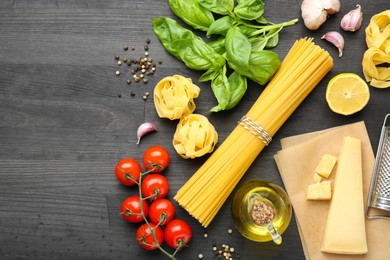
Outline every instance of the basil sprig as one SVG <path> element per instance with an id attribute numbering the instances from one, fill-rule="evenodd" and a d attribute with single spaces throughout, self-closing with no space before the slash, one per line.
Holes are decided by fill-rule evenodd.
<path id="1" fill-rule="evenodd" d="M 183 21 L 195 29 L 204 31 L 207 38 L 215 37 L 212 41 L 206 42 L 192 31 L 185 28 L 171 18 L 152 18 L 154 31 L 166 50 L 178 59 L 182 61 L 191 69 L 205 71 L 198 81 L 211 81 L 211 88 L 219 104 L 210 110 L 216 112 L 234 108 L 245 94 L 247 87 L 247 78 L 261 85 L 265 85 L 272 77 L 280 66 L 280 60 L 278 54 L 266 49 L 274 47 L 279 43 L 279 32 L 285 27 L 296 23 L 298 19 L 278 24 L 273 24 L 264 17 L 264 4 L 262 0 L 237 0 L 235 5 L 235 0 L 168 0 L 172 11 Z M 213 18 L 215 13 L 218 19 Z"/>

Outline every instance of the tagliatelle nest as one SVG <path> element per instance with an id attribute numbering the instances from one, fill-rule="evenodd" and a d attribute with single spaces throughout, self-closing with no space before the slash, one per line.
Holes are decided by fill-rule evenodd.
<path id="1" fill-rule="evenodd" d="M 190 78 L 186 78 L 180 75 L 174 75 L 163 78 L 160 82 L 158 82 L 154 90 L 154 102 L 156 110 L 160 118 L 167 118 L 171 120 L 179 119 L 183 116 L 190 114 L 194 111 L 196 107 L 193 99 L 198 97 L 200 92 L 200 88 L 194 84 Z"/>
<path id="2" fill-rule="evenodd" d="M 368 49 L 364 54 L 362 63 L 364 75 L 366 80 L 369 81 L 371 86 L 379 88 L 385 88 L 390 87 L 390 66 L 389 68 L 390 59 L 390 10 L 386 10 L 372 17 L 368 26 L 365 31 L 366 33 L 366 42 Z"/>
<path id="3" fill-rule="evenodd" d="M 177 152 L 180 156 L 186 159 L 190 158 L 193 159 L 197 157 L 201 157 L 207 153 L 211 153 L 218 141 L 218 135 L 214 127 L 205 116 L 198 114 L 190 114 L 180 119 L 180 121 L 176 129 L 173 140 L 173 145 Z"/>

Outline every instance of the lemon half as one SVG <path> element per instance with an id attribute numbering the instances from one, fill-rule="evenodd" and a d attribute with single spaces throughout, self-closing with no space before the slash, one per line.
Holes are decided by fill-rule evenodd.
<path id="1" fill-rule="evenodd" d="M 367 104 L 370 98 L 370 93 L 369 88 L 367 84 L 361 77 L 356 74 L 352 73 L 341 73 L 332 78 L 329 82 L 327 87 L 326 94 L 326 100 L 331 110 L 339 114 L 346 115 L 350 115 L 355 113 L 363 109 Z"/>

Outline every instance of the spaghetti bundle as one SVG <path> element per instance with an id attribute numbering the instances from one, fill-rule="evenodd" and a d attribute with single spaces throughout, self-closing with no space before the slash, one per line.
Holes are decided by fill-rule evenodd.
<path id="1" fill-rule="evenodd" d="M 222 144 L 182 187 L 173 198 L 205 227 L 209 225 L 238 182 L 265 146 L 271 141 L 272 137 L 298 106 L 328 72 L 333 66 L 333 60 L 327 52 L 312 42 L 312 38 L 305 38 L 296 41 L 282 63 L 278 71 L 252 107 Z"/>

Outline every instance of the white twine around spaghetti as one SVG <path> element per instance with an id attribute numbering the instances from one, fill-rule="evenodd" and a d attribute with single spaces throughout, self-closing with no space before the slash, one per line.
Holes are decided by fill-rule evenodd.
<path id="1" fill-rule="evenodd" d="M 244 115 L 238 123 L 241 125 L 250 132 L 256 136 L 257 136 L 267 147 L 272 140 L 272 137 L 270 136 L 266 130 L 265 130 L 258 124 L 254 121 L 248 117 Z"/>

